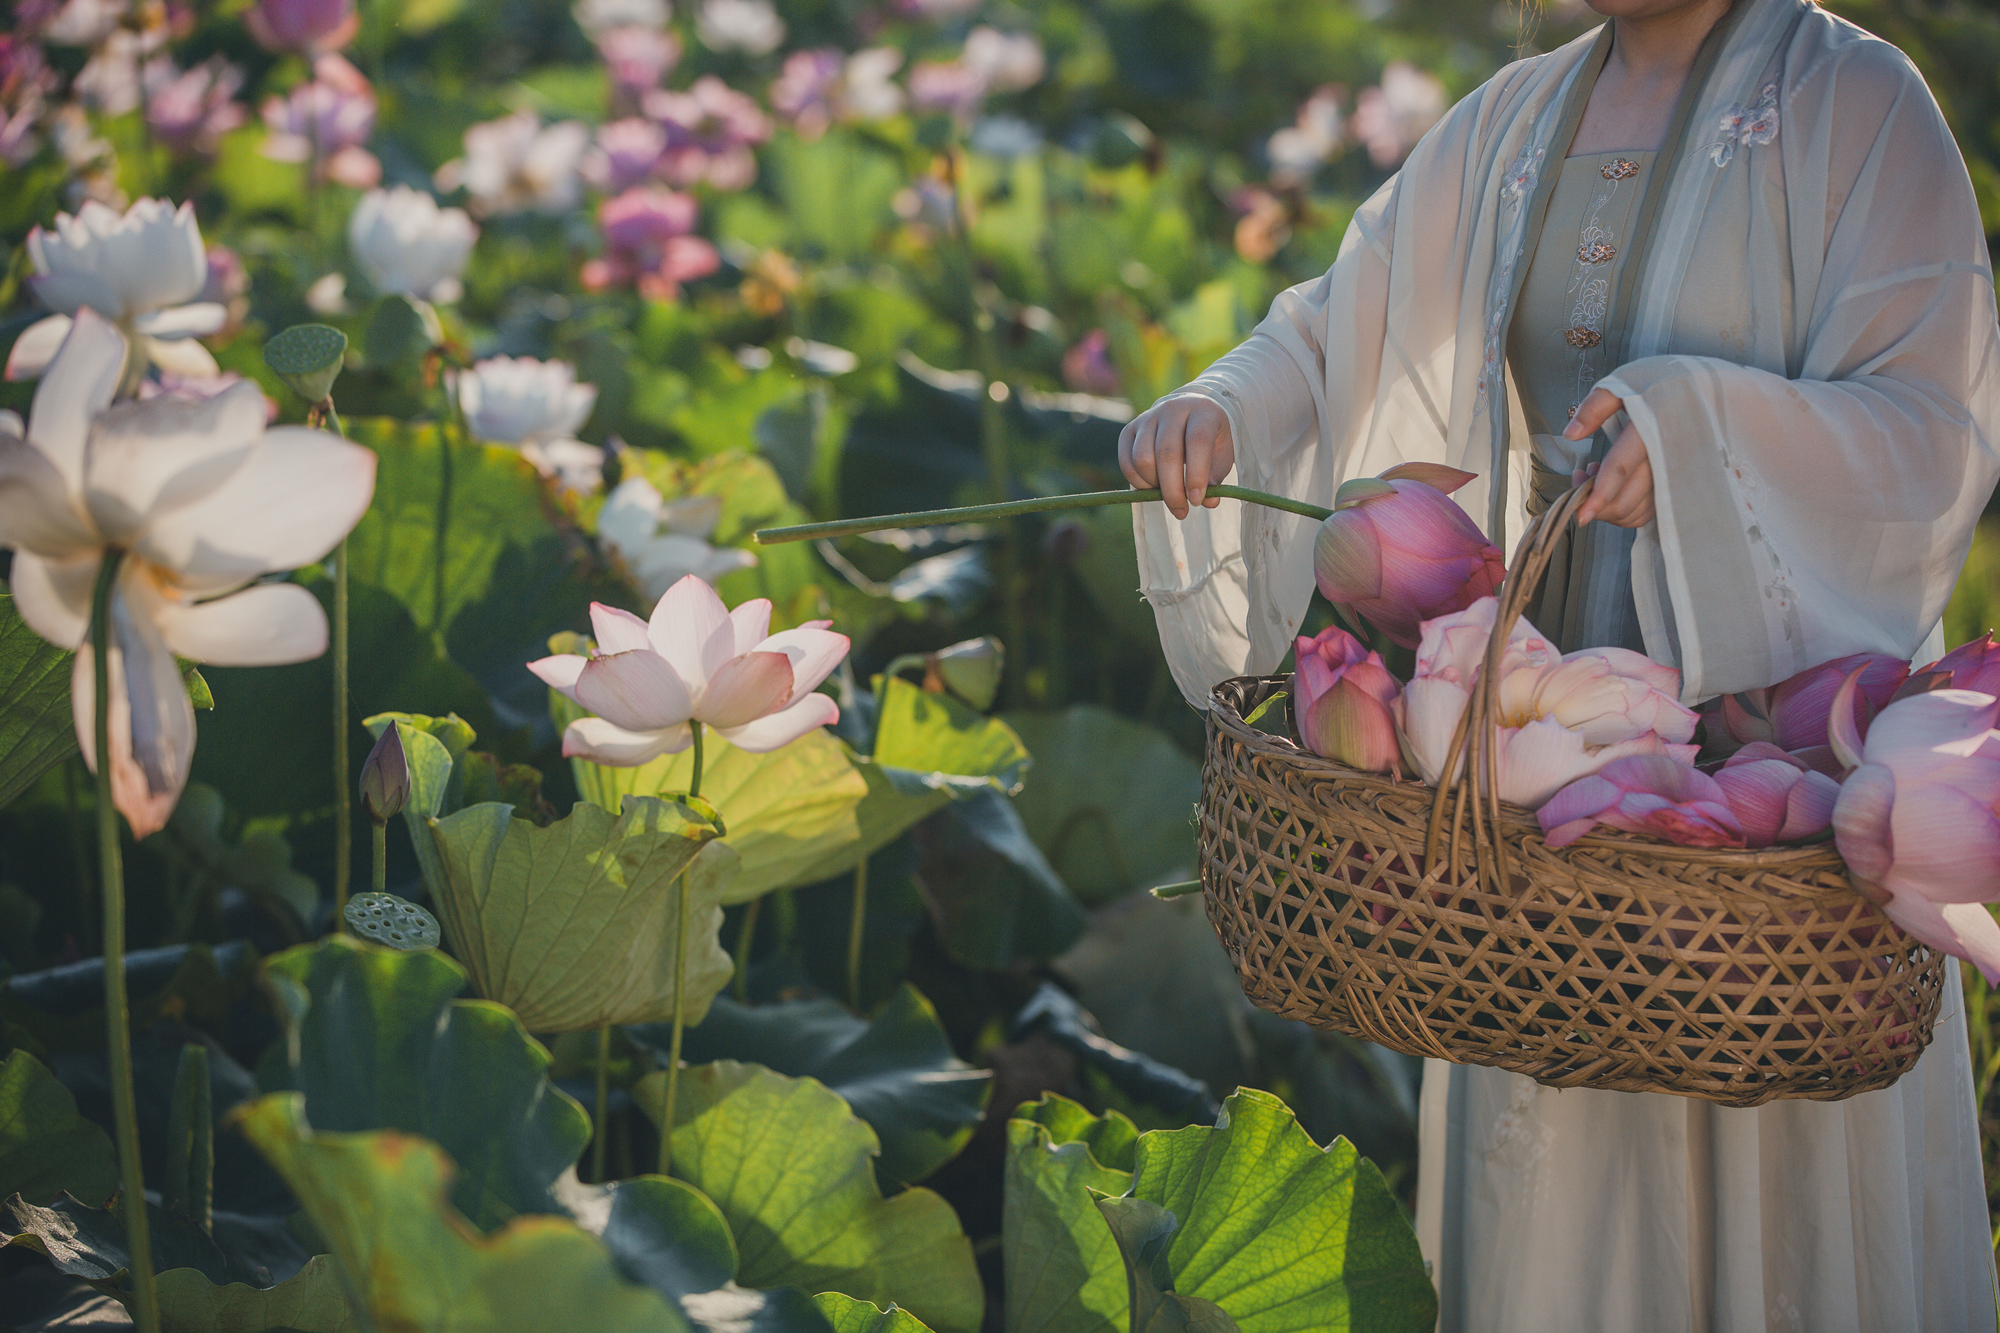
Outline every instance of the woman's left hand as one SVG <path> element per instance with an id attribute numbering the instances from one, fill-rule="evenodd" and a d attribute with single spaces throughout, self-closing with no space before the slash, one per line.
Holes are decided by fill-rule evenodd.
<path id="1" fill-rule="evenodd" d="M 1576 516 L 1579 527 L 1598 519 L 1623 528 L 1641 528 L 1655 519 L 1654 480 L 1646 446 L 1635 425 L 1628 422 L 1601 463 L 1594 463 L 1575 474 L 1579 482 L 1586 476 L 1596 476 L 1597 485 Z M 1622 399 L 1602 388 L 1597 388 L 1583 401 L 1563 435 L 1571 441 L 1586 439 L 1625 407 Z"/>

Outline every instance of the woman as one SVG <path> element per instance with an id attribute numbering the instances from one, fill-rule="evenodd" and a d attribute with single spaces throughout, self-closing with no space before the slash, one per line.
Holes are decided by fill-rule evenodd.
<path id="1" fill-rule="evenodd" d="M 1503 547 L 1576 476 L 1595 469 L 1599 486 L 1530 618 L 1570 648 L 1619 642 L 1682 668 L 1686 701 L 1772 684 L 1810 665 L 1861 650 L 1935 657 L 1940 617 L 1999 467 L 2000 351 L 1990 265 L 1966 169 L 1921 78 L 1897 50 L 1800 0 L 1590 0 L 1612 22 L 1561 50 L 1512 65 L 1456 107 L 1355 219 L 1340 258 L 1325 277 L 1282 294 L 1253 338 L 1126 428 L 1120 459 L 1134 486 L 1160 485 L 1166 504 L 1135 509 L 1142 574 L 1178 684 L 1199 708 L 1218 679 L 1278 667 L 1311 596 L 1311 522 L 1204 494 L 1234 473 L 1241 484 L 1325 502 L 1342 481 L 1422 458 L 1483 474 L 1457 495 Z M 1430 1062 L 1421 1107 L 1418 1228 L 1440 1289 L 1443 1329 L 1506 1333 L 1972 1330 L 1995 1327 L 1995 1295 L 1964 1016 L 1954 980 L 1930 1052 L 1895 1087 L 1834 1103 L 1785 1101 L 1746 1111 L 1668 1096 L 1548 1089 L 1505 1071 Z"/>

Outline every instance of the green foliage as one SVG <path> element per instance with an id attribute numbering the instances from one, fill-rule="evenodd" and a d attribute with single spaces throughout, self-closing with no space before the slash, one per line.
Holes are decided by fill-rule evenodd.
<path id="1" fill-rule="evenodd" d="M 111 1143 L 100 1128 L 77 1112 L 73 1096 L 41 1062 L 24 1050 L 11 1050 L 0 1070 L 0 1200 L 17 1194 L 32 1204 L 47 1204 L 64 1191 L 85 1202 L 102 1204 L 118 1190 L 118 1171 Z"/>
<path id="2" fill-rule="evenodd" d="M 0 807 L 12 801 L 49 769 L 78 750 L 70 705 L 73 654 L 47 643 L 21 620 L 11 593 L 0 595 Z"/>
<path id="3" fill-rule="evenodd" d="M 1099 1198 L 1094 1203 L 1115 1238 L 1127 1279 L 1131 1333 L 1237 1333 L 1237 1325 L 1213 1302 L 1173 1292 L 1166 1250 L 1177 1229 L 1176 1216 L 1155 1204 L 1138 1198 Z"/>
<path id="4" fill-rule="evenodd" d="M 294 1333 L 362 1333 L 364 1325 L 355 1317 L 344 1292 L 335 1259 L 327 1254 L 311 1258 L 297 1274 L 273 1287 L 261 1288 L 243 1283 L 216 1284 L 194 1269 L 176 1269 L 160 1274 L 159 1287 L 164 1333 L 264 1333 L 268 1330 L 290 1330 Z"/>
<path id="5" fill-rule="evenodd" d="M 837 1333 L 929 1333 L 928 1326 L 893 1304 L 885 1311 L 869 1302 L 857 1300 L 836 1292 L 827 1292 L 815 1298 L 819 1307 Z"/>
<path id="6" fill-rule="evenodd" d="M 480 994 L 509 1006 L 530 1029 L 546 1032 L 582 1031 L 613 1023 L 653 1022 L 671 1016 L 675 991 L 675 943 L 681 898 L 675 883 L 721 828 L 709 809 L 633 795 L 617 816 L 586 802 L 546 828 L 515 816 L 512 806 L 494 803 L 472 806 L 431 824 L 447 884 L 436 900 L 449 940 Z M 727 874 L 690 876 L 686 1013 L 695 1022 L 733 974 L 733 964 L 718 942 Z"/>
<path id="7" fill-rule="evenodd" d="M 1003 1230 L 1008 1300 L 1006 1333 L 1125 1333 L 1128 1296 L 1115 1238 L 1095 1214 L 1093 1194 L 1122 1195 L 1129 1191 L 1136 1129 L 1114 1110 L 1099 1120 L 1072 1102 L 1052 1094 L 1018 1109 L 1009 1121 Z"/>
<path id="8" fill-rule="evenodd" d="M 761 1288 L 788 1284 L 809 1291 L 835 1290 L 862 1300 L 899 1303 L 940 1333 L 976 1333 L 982 1314 L 981 1288 L 969 1245 L 949 1204 L 926 1189 L 916 1187 L 884 1200 L 871 1169 L 879 1141 L 838 1096 L 814 1080 L 787 1078 L 754 1065 L 723 1061 L 689 1069 L 681 1078 L 672 1137 L 673 1172 L 712 1198 L 728 1220 L 741 1254 L 740 1282 Z M 666 1075 L 653 1074 L 633 1090 L 642 1107 L 658 1120 Z"/>
<path id="9" fill-rule="evenodd" d="M 685 1034 L 684 1056 L 691 1064 L 727 1058 L 756 1063 L 783 1075 L 814 1078 L 842 1097 L 854 1115 L 874 1129 L 882 1147 L 875 1171 L 886 1189 L 921 1181 L 960 1152 L 980 1122 L 992 1084 L 991 1075 L 957 1059 L 930 1003 L 907 983 L 897 989 L 870 1022 L 857 1018 L 830 1000 L 812 1000 L 753 1007 L 718 998 L 703 1023 Z M 664 1059 L 670 1035 L 664 1024 L 645 1029 L 628 1029 L 627 1036 Z"/>

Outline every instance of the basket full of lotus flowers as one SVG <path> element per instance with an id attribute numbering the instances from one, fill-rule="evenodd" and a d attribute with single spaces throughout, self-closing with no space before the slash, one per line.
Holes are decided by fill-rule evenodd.
<path id="1" fill-rule="evenodd" d="M 1915 673 L 1901 658 L 1859 653 L 1696 712 L 1681 703 L 1679 673 L 1628 649 L 1557 650 L 1523 615 L 1589 485 L 1566 495 L 1530 525 L 1509 571 L 1448 494 L 1466 475 L 1417 465 L 1344 486 L 1314 551 L 1319 587 L 1356 625 L 1415 652 L 1408 680 L 1393 675 L 1382 655 L 1337 626 L 1298 642 L 1294 675 L 1226 680 L 1212 692 L 1200 813 L 1200 870 L 1207 913 L 1251 1000 L 1268 1010 L 1410 1053 L 1515 1070 L 1548 1085 L 1671 1093 L 1742 1107 L 1780 1098 L 1839 1099 L 1894 1083 L 1927 1047 L 1955 954 L 2000 978 L 2000 931 L 1983 902 L 2000 897 L 2000 654 L 1990 635 Z"/>

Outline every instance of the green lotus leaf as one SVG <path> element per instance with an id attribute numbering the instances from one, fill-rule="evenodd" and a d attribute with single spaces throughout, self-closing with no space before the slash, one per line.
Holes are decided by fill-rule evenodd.
<path id="1" fill-rule="evenodd" d="M 1029 834 L 1077 899 L 1094 908 L 1168 875 L 1184 879 L 1197 853 L 1191 815 L 1200 793 L 1200 766 L 1158 731 L 1095 705 L 1076 705 L 1060 713 L 1010 714 L 1007 719 L 1036 757 L 1034 777 L 1014 800 Z"/>
<path id="2" fill-rule="evenodd" d="M 932 1006 L 913 986 L 900 985 L 870 1022 L 856 1017 L 831 1000 L 812 1000 L 761 1006 L 740 1005 L 725 997 L 716 998 L 703 1024 L 685 1033 L 684 1056 L 691 1065 L 727 1058 L 757 1063 L 786 1076 L 815 1078 L 841 1096 L 856 1116 L 875 1130 L 882 1147 L 875 1171 L 887 1189 L 920 1181 L 959 1153 L 980 1121 L 992 1086 L 991 1074 L 958 1060 Z M 664 1025 L 626 1029 L 626 1036 L 663 1059 L 669 1048 L 670 1030 Z"/>
<path id="3" fill-rule="evenodd" d="M 879 1146 L 874 1132 L 834 1093 L 815 1080 L 788 1078 L 755 1065 L 724 1061 L 685 1069 L 680 1079 L 671 1148 L 673 1172 L 713 1199 L 730 1224 L 742 1257 L 737 1281 L 752 1287 L 795 1286 L 812 1293 L 830 1290 L 885 1305 L 893 1300 L 941 1333 L 976 1333 L 983 1314 L 983 1294 L 970 1246 L 949 1203 L 927 1189 L 914 1188 L 884 1200 L 871 1168 Z M 632 1092 L 642 1109 L 659 1122 L 666 1075 L 657 1072 L 640 1081 Z"/>
<path id="4" fill-rule="evenodd" d="M 720 830 L 705 813 L 688 804 L 632 795 L 616 817 L 593 803 L 579 802 L 567 817 L 543 828 L 516 816 L 508 804 L 476 805 L 430 824 L 447 885 L 436 901 L 454 955 L 466 965 L 480 995 L 507 1005 L 535 1032 L 591 1030 L 605 1024 L 659 1021 L 671 1017 L 675 986 L 675 945 L 680 895 L 675 882 Z M 712 998 L 733 976 L 733 963 L 717 941 L 723 918 L 720 898 L 732 879 L 724 872 L 691 876 L 686 999 L 688 1020 L 699 1022 Z"/>
<path id="5" fill-rule="evenodd" d="M 622 1276 L 605 1245 L 568 1219 L 546 1216 L 517 1217 L 489 1236 L 470 1226 L 449 1201 L 455 1194 L 451 1161 L 435 1142 L 397 1131 L 338 1133 L 311 1129 L 299 1094 L 276 1093 L 252 1102 L 237 1114 L 236 1123 L 278 1170 L 332 1250 L 352 1301 L 376 1328 L 474 1333 L 543 1333 L 556 1328 L 588 1329 L 592 1333 L 682 1333 L 692 1327 L 661 1295 Z"/>
<path id="6" fill-rule="evenodd" d="M 70 702 L 73 654 L 43 640 L 20 617 L 11 594 L 0 594 L 0 806 L 5 806 L 48 770 L 78 750 Z"/>
<path id="7" fill-rule="evenodd" d="M 856 812 L 870 791 L 841 742 L 825 729 L 815 729 L 783 748 L 761 755 L 738 749 L 712 733 L 705 738 L 701 796 L 723 814 L 727 841 L 742 859 L 722 901 L 726 905 L 746 902 L 779 888 L 815 881 L 838 871 L 841 857 L 850 869 L 862 835 Z M 627 796 L 662 796 L 687 790 L 694 771 L 691 750 L 632 768 L 615 768 L 577 759 L 571 763 L 580 795 L 602 809 L 616 809 Z M 551 709 L 558 730 L 585 713 L 576 704 L 550 691 Z"/>
<path id="8" fill-rule="evenodd" d="M 157 1282 L 160 1301 L 163 1333 L 261 1333 L 282 1328 L 297 1333 L 362 1333 L 363 1326 L 350 1308 L 334 1257 L 320 1254 L 307 1261 L 297 1274 L 271 1288 L 260 1288 L 241 1283 L 216 1285 L 195 1269 L 176 1269 L 159 1274 Z"/>
<path id="9" fill-rule="evenodd" d="M 979 788 L 951 803 L 947 812 L 918 831 L 919 873 L 947 952 L 963 966 L 999 972 L 1021 961 L 1045 961 L 1062 953 L 1082 936 L 1088 924 L 1085 914 L 1028 835 L 1012 802 L 995 789 Z"/>
<path id="10" fill-rule="evenodd" d="M 0 1199 L 18 1194 L 33 1204 L 46 1204 L 65 1191 L 87 1203 L 102 1204 L 118 1191 L 119 1181 L 115 1155 L 109 1139 L 98 1126 L 78 1113 L 72 1093 L 37 1059 L 24 1050 L 15 1049 L 0 1067 Z"/>
<path id="11" fill-rule="evenodd" d="M 488 1002 L 452 999 L 467 982 L 464 968 L 436 951 L 399 952 L 337 936 L 272 957 L 265 967 L 288 991 L 294 1016 L 289 1033 L 293 1086 L 303 1093 L 312 1123 L 331 1132 L 395 1130 L 430 1138 L 458 1165 L 452 1194 L 458 1210 L 483 1231 L 520 1214 L 559 1212 L 550 1189 L 589 1141 L 589 1120 L 579 1105 L 552 1087 L 545 1076 L 551 1058 L 510 1011 Z"/>
<path id="12" fill-rule="evenodd" d="M 1136 1131 L 1129 1120 L 1114 1111 L 1099 1119 L 1075 1103 L 1052 1094 L 1018 1109 L 1008 1124 L 1008 1152 L 1004 1179 L 1003 1252 L 1008 1293 L 1006 1333 L 1125 1333 L 1130 1296 L 1116 1238 L 1097 1215 L 1091 1191 L 1118 1196 L 1129 1191 Z"/>
<path id="13" fill-rule="evenodd" d="M 1239 1333 L 1238 1327 L 1219 1307 L 1206 1300 L 1173 1292 L 1166 1264 L 1166 1250 L 1179 1225 L 1173 1213 L 1141 1198 L 1096 1198 L 1095 1205 L 1115 1239 L 1127 1278 L 1130 1304 L 1129 1327 L 1133 1333 Z"/>
<path id="14" fill-rule="evenodd" d="M 1218 1304 L 1244 1333 L 1304 1333 L 1308 1330 L 1364 1330 L 1368 1333 L 1427 1333 L 1437 1321 L 1437 1299 L 1415 1236 L 1377 1169 L 1341 1137 L 1323 1151 L 1311 1140 L 1282 1100 L 1268 1093 L 1243 1088 L 1226 1100 L 1215 1127 L 1151 1132 L 1137 1140 L 1132 1194 L 1170 1211 L 1180 1223 L 1164 1252 L 1174 1291 Z"/>
<path id="15" fill-rule="evenodd" d="M 928 1326 L 914 1316 L 892 1303 L 886 1311 L 868 1302 L 849 1297 L 837 1292 L 827 1292 L 815 1298 L 819 1308 L 836 1333 L 930 1333 Z"/>

